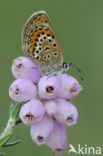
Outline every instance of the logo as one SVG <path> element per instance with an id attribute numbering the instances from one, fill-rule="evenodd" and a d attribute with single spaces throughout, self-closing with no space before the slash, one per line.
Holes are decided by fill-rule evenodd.
<path id="1" fill-rule="evenodd" d="M 78 144 L 76 149 L 71 143 L 69 146 L 69 149 L 68 154 L 72 153 L 79 154 L 83 154 L 81 155 L 85 154 L 84 155 L 86 154 L 91 155 L 89 154 L 94 155 L 101 155 L 102 153 L 102 148 L 99 146 L 97 146 L 93 147 L 95 146 L 90 146 L 86 145 L 82 146 L 79 144 Z"/>

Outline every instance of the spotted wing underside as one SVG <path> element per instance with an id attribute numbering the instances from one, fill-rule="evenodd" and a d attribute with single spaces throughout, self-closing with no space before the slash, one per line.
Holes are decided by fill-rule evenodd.
<path id="1" fill-rule="evenodd" d="M 34 61 L 38 63 L 41 66 L 48 68 L 55 67 L 61 65 L 63 61 L 62 52 L 59 43 L 55 34 L 53 28 L 47 15 L 44 11 L 39 11 L 31 16 L 28 20 L 24 26 L 22 34 L 22 43 L 23 51 L 29 56 L 34 59 Z"/>

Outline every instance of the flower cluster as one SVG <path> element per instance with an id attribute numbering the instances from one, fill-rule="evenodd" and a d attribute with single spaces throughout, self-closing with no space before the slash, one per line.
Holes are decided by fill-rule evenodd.
<path id="1" fill-rule="evenodd" d="M 36 63 L 29 58 L 27 57 L 18 57 L 13 61 L 12 68 L 12 73 L 13 75 L 16 79 L 11 85 L 9 89 L 9 96 L 15 101 L 19 103 L 23 103 L 20 110 L 19 116 L 22 121 L 25 125 L 30 126 L 30 131 L 33 141 L 39 145 L 46 144 L 54 153 L 59 155 L 63 153 L 66 147 L 67 141 L 67 136 L 66 125 L 70 127 L 75 124 L 77 123 L 78 117 L 78 112 L 76 108 L 73 104 L 69 102 L 72 98 L 74 98 L 79 94 L 82 89 L 82 88 L 78 81 L 73 77 L 69 75 L 65 74 L 63 74 L 55 76 L 45 76 L 47 75 L 42 76 L 40 71 Z"/>

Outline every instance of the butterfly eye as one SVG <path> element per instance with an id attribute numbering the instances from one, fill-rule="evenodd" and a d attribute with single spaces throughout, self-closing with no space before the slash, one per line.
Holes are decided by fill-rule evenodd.
<path id="1" fill-rule="evenodd" d="M 63 68 L 66 69 L 68 68 L 68 66 L 66 62 L 63 62 Z"/>

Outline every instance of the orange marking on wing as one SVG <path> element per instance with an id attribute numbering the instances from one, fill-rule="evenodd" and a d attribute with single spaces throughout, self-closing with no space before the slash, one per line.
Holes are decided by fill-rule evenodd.
<path id="1" fill-rule="evenodd" d="M 33 40 L 34 40 L 35 33 L 33 31 L 34 36 L 29 37 Z"/>
<path id="2" fill-rule="evenodd" d="M 29 38 L 32 40 L 34 40 L 34 36 Z"/>
<path id="3" fill-rule="evenodd" d="M 35 34 L 36 36 L 39 35 L 39 30 L 37 30 L 37 32 Z"/>
<path id="4" fill-rule="evenodd" d="M 32 37 L 30 37 L 33 41 L 38 38 L 37 37 L 37 35 L 40 33 L 34 33 L 36 34 Z"/>
<path id="5" fill-rule="evenodd" d="M 45 30 L 45 32 L 47 35 L 51 33 L 50 32 L 49 30 Z"/>
<path id="6" fill-rule="evenodd" d="M 44 32 L 44 29 L 40 30 L 39 28 L 38 31 L 40 33 Z"/>
<path id="7" fill-rule="evenodd" d="M 34 41 L 29 43 L 32 47 L 35 43 L 35 39 Z"/>
<path id="8" fill-rule="evenodd" d="M 34 46 L 33 48 L 33 45 L 30 49 L 30 54 L 32 54 Z"/>
<path id="9" fill-rule="evenodd" d="M 35 34 L 34 39 L 37 39 L 37 35 L 36 36 Z"/>

